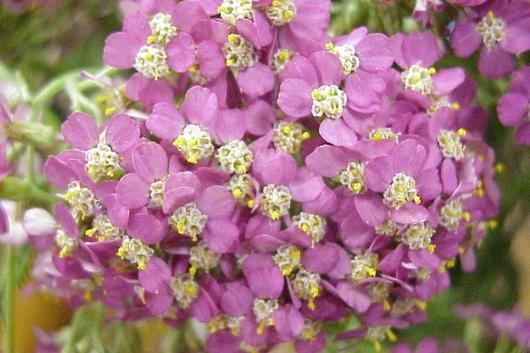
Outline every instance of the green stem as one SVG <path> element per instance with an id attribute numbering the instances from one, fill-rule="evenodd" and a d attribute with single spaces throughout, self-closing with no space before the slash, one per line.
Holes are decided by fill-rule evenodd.
<path id="1" fill-rule="evenodd" d="M 13 246 L 6 246 L 5 269 L 5 281 L 6 279 L 5 288 L 6 292 L 5 301 L 5 351 L 7 353 L 14 353 L 14 343 L 15 331 L 14 327 L 15 311 L 15 255 Z"/>

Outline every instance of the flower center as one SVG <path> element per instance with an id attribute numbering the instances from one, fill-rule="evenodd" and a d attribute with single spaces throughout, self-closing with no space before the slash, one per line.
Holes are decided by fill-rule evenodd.
<path id="1" fill-rule="evenodd" d="M 146 264 L 150 257 L 154 255 L 154 250 L 148 246 L 144 244 L 141 240 L 124 236 L 120 247 L 117 251 L 117 255 L 122 259 L 124 259 L 132 263 L 137 265 L 137 268 L 141 270 L 145 269 Z"/>
<path id="2" fill-rule="evenodd" d="M 55 237 L 55 241 L 60 250 L 59 257 L 63 258 L 70 255 L 76 248 L 77 247 L 77 243 L 75 239 L 69 236 L 62 228 L 58 228 Z"/>
<path id="3" fill-rule="evenodd" d="M 72 210 L 73 217 L 78 221 L 83 220 L 94 215 L 97 211 L 101 209 L 101 204 L 94 194 L 91 190 L 81 185 L 80 181 L 74 180 L 69 183 L 67 191 L 63 196 Z"/>
<path id="4" fill-rule="evenodd" d="M 282 26 L 288 23 L 293 20 L 296 14 L 296 7 L 295 3 L 291 0 L 273 0 L 270 4 L 266 9 L 267 16 L 274 26 Z"/>
<path id="5" fill-rule="evenodd" d="M 405 89 L 424 94 L 430 94 L 432 90 L 432 77 L 437 71 L 433 68 L 424 68 L 418 64 L 414 64 L 409 68 L 401 73 L 401 77 L 402 83 Z"/>
<path id="6" fill-rule="evenodd" d="M 409 277 L 414 278 L 415 278 L 421 282 L 425 282 L 429 279 L 431 275 L 431 271 L 430 270 L 426 268 L 421 267 L 412 271 Z"/>
<path id="7" fill-rule="evenodd" d="M 504 39 L 506 35 L 505 30 L 505 22 L 501 19 L 494 17 L 493 11 L 488 11 L 487 15 L 478 23 L 475 29 L 479 33 L 482 38 L 484 45 L 488 50 L 492 50 L 496 44 L 500 42 Z"/>
<path id="8" fill-rule="evenodd" d="M 338 177 L 340 184 L 348 188 L 352 193 L 357 194 L 364 192 L 365 190 L 364 171 L 365 163 L 361 162 L 352 161 L 348 163 L 347 168 L 339 173 Z"/>
<path id="9" fill-rule="evenodd" d="M 218 8 L 217 10 L 223 20 L 234 27 L 238 19 L 252 19 L 252 0 L 223 0 L 222 4 Z"/>
<path id="10" fill-rule="evenodd" d="M 369 132 L 368 137 L 372 140 L 378 142 L 376 141 L 389 140 L 393 140 L 398 143 L 399 134 L 392 131 L 392 129 L 388 128 L 375 128 Z"/>
<path id="11" fill-rule="evenodd" d="M 283 70 L 286 65 L 291 59 L 294 55 L 294 53 L 288 50 L 284 49 L 279 49 L 273 56 L 271 64 L 271 67 L 274 73 L 277 74 Z"/>
<path id="12" fill-rule="evenodd" d="M 97 183 L 107 180 L 114 179 L 121 176 L 122 171 L 123 171 L 119 163 L 120 162 L 120 158 L 118 154 L 112 150 L 110 146 L 100 141 L 97 146 L 87 151 L 85 156 L 87 173 L 92 180 Z"/>
<path id="13" fill-rule="evenodd" d="M 394 176 L 391 184 L 387 188 L 384 192 L 383 196 L 383 200 L 384 204 L 390 207 L 398 209 L 399 208 L 409 201 L 414 201 L 417 205 L 422 201 L 417 194 L 415 180 L 411 177 L 401 172 L 399 172 Z"/>
<path id="14" fill-rule="evenodd" d="M 183 155 L 188 163 L 195 164 L 200 160 L 208 160 L 214 151 L 214 148 L 211 137 L 206 129 L 194 124 L 187 124 L 178 137 L 173 142 L 173 144 Z"/>
<path id="15" fill-rule="evenodd" d="M 394 236 L 399 229 L 400 229 L 401 225 L 389 219 L 387 219 L 382 223 L 375 226 L 375 232 L 377 235 L 388 236 Z"/>
<path id="16" fill-rule="evenodd" d="M 206 224 L 208 217 L 199 210 L 195 203 L 191 202 L 179 208 L 169 217 L 168 222 L 179 235 L 190 237 L 193 241 L 197 241 L 197 236 L 201 234 Z"/>
<path id="17" fill-rule="evenodd" d="M 254 196 L 254 189 L 252 183 L 251 178 L 249 174 L 237 174 L 232 176 L 228 183 L 224 185 L 230 192 L 233 198 L 241 204 L 245 205 L 250 208 L 253 208 L 255 204 Z"/>
<path id="18" fill-rule="evenodd" d="M 335 46 L 330 42 L 326 44 L 326 49 L 331 53 L 335 55 L 341 62 L 344 74 L 348 75 L 349 74 L 356 71 L 359 67 L 360 63 L 354 47 L 350 44 L 346 44 L 341 46 Z"/>
<path id="19" fill-rule="evenodd" d="M 150 184 L 149 195 L 150 200 L 148 206 L 150 208 L 161 208 L 163 203 L 164 195 L 164 188 L 166 183 L 166 179 L 165 178 L 160 180 L 155 181 Z"/>
<path id="20" fill-rule="evenodd" d="M 384 282 L 379 282 L 375 283 L 372 283 L 367 286 L 367 289 L 369 293 L 372 300 L 376 302 L 383 302 L 389 297 L 392 286 L 390 283 Z"/>
<path id="21" fill-rule="evenodd" d="M 147 39 L 147 44 L 152 44 L 156 43 L 162 45 L 166 45 L 176 36 L 177 32 L 177 28 L 172 25 L 172 19 L 170 14 L 164 13 L 159 13 L 154 15 L 150 21 L 149 24 L 152 33 Z"/>
<path id="22" fill-rule="evenodd" d="M 312 241 L 312 244 L 316 243 L 322 240 L 325 234 L 326 228 L 326 222 L 325 218 L 315 214 L 305 213 L 307 212 L 301 212 L 300 214 L 293 217 L 293 224 L 294 224 L 305 233 L 309 235 Z"/>
<path id="23" fill-rule="evenodd" d="M 189 307 L 193 301 L 198 296 L 199 288 L 197 284 L 193 278 L 188 274 L 183 274 L 172 277 L 169 285 L 178 307 L 182 309 L 185 309 Z"/>
<path id="24" fill-rule="evenodd" d="M 300 267 L 301 253 L 300 249 L 295 246 L 288 244 L 283 244 L 278 248 L 276 253 L 273 257 L 274 262 L 277 264 L 281 271 L 284 276 L 289 276 L 292 272 Z"/>
<path id="25" fill-rule="evenodd" d="M 92 237 L 97 234 L 97 240 L 102 241 L 119 239 L 126 234 L 122 228 L 116 227 L 112 224 L 110 218 L 106 214 L 100 213 L 94 219 L 92 223 L 92 228 L 85 230 L 85 236 Z"/>
<path id="26" fill-rule="evenodd" d="M 449 108 L 455 111 L 459 110 L 460 109 L 460 105 L 456 102 L 451 103 L 448 97 L 446 96 L 440 96 L 432 95 L 431 98 L 431 104 L 427 110 L 427 114 L 430 118 L 431 117 L 441 108 L 445 108 L 443 107 Z"/>
<path id="27" fill-rule="evenodd" d="M 299 337 L 300 338 L 307 341 L 314 341 L 320 332 L 322 327 L 321 323 L 317 321 L 313 321 L 308 319 L 304 319 L 304 325 L 303 330 Z"/>
<path id="28" fill-rule="evenodd" d="M 355 256 L 353 260 L 351 260 L 352 271 L 351 272 L 351 278 L 354 283 L 356 283 L 371 277 L 375 277 L 377 273 L 378 255 L 373 253 L 367 253 L 365 254 L 360 254 Z"/>
<path id="29" fill-rule="evenodd" d="M 292 197 L 290 192 L 288 188 L 284 186 L 279 185 L 266 185 L 263 190 L 262 195 L 262 199 L 260 204 L 262 213 L 269 217 L 272 220 L 278 220 L 281 216 L 288 215 Z"/>
<path id="30" fill-rule="evenodd" d="M 308 307 L 311 311 L 315 309 L 314 299 L 319 295 L 321 291 L 320 280 L 320 274 L 312 273 L 303 269 L 296 274 L 296 275 L 292 283 L 294 292 L 297 297 L 303 300 L 308 300 Z"/>
<path id="31" fill-rule="evenodd" d="M 273 129 L 273 142 L 276 148 L 281 150 L 286 153 L 291 154 L 295 154 L 299 152 L 303 141 L 304 141 L 310 138 L 310 133 L 306 130 L 302 124 L 298 123 L 278 122 Z"/>
<path id="32" fill-rule="evenodd" d="M 442 153 L 445 158 L 452 158 L 456 160 L 462 159 L 464 155 L 464 147 L 461 142 L 460 138 L 466 134 L 466 130 L 462 128 L 456 132 L 448 130 L 441 130 L 437 138 L 438 144 L 441 149 Z"/>
<path id="33" fill-rule="evenodd" d="M 146 45 L 140 48 L 140 49 L 136 56 L 135 61 L 134 68 L 139 72 L 145 76 L 157 80 L 163 78 L 169 74 L 170 70 L 166 60 L 167 60 L 167 55 L 164 48 L 156 44 L 151 45 Z"/>
<path id="34" fill-rule="evenodd" d="M 418 224 L 414 224 L 409 226 L 405 233 L 401 235 L 400 239 L 402 243 L 406 244 L 411 250 L 428 249 L 432 252 L 434 251 L 434 247 L 431 243 L 431 239 L 434 233 L 434 229 L 429 226 L 425 223 L 420 223 Z"/>
<path id="35" fill-rule="evenodd" d="M 231 174 L 235 173 L 240 174 L 245 174 L 249 169 L 253 161 L 253 154 L 246 144 L 246 143 L 240 140 L 232 140 L 218 149 L 217 154 L 218 163 L 224 171 Z"/>
<path id="36" fill-rule="evenodd" d="M 257 332 L 258 334 L 262 334 L 266 326 L 273 326 L 273 320 L 272 316 L 275 310 L 279 308 L 277 300 L 271 299 L 267 299 L 255 298 L 253 304 L 253 309 L 252 309 L 258 323 L 258 327 Z"/>
<path id="37" fill-rule="evenodd" d="M 258 56 L 255 52 L 253 46 L 240 35 L 236 34 L 229 34 L 226 42 L 223 47 L 223 53 L 225 58 L 225 62 L 226 66 L 236 71 L 243 70 L 252 67 L 258 60 Z"/>
<path id="38" fill-rule="evenodd" d="M 203 269 L 207 274 L 212 269 L 218 266 L 220 257 L 220 255 L 213 252 L 202 242 L 200 242 L 195 246 L 190 248 L 189 253 L 189 262 L 191 266 L 189 271 L 192 276 L 194 276 L 198 269 Z"/>
<path id="39" fill-rule="evenodd" d="M 456 231 L 462 219 L 469 221 L 471 215 L 467 212 L 463 212 L 462 205 L 460 198 L 458 198 L 451 201 L 445 205 L 441 208 L 439 222 L 442 226 L 451 231 Z"/>
<path id="40" fill-rule="evenodd" d="M 337 85 L 323 85 L 311 92 L 312 100 L 312 115 L 316 118 L 327 118 L 338 119 L 342 116 L 344 108 L 347 102 L 347 96 Z"/>

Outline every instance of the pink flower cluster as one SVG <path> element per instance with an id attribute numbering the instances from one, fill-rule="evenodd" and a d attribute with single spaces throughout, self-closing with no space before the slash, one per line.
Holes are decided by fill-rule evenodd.
<path id="1" fill-rule="evenodd" d="M 62 125 L 63 138 L 72 148 L 49 158 L 43 170 L 49 182 L 59 189 L 62 202 L 56 205 L 54 218 L 36 209 L 28 211 L 23 224 L 37 246 L 53 249 L 52 264 L 41 276 L 74 303 L 97 298 L 113 309 L 122 320 L 161 317 L 174 326 L 191 317 L 209 326 L 211 333 L 206 343 L 209 352 L 261 352 L 279 342 L 293 341 L 298 352 L 316 352 L 323 348 L 327 322 L 356 316 L 362 324 L 356 329 L 341 333 L 336 339 L 366 338 L 377 344 L 398 329 L 425 319 L 425 306 L 430 297 L 450 285 L 448 271 L 459 257 L 464 270 L 474 267 L 473 247 L 481 240 L 497 211 L 500 196 L 494 181 L 493 152 L 482 139 L 487 113 L 474 104 L 475 84 L 460 68 L 436 69 L 436 63 L 445 53 L 437 39 L 428 33 L 399 34 L 389 37 L 360 28 L 345 36 L 333 38 L 326 35 L 331 1 L 313 0 L 186 0 L 181 2 L 140 0 L 124 21 L 123 30 L 108 37 L 103 58 L 110 66 L 138 71 L 127 81 L 125 96 L 142 104 L 144 115 L 121 109 L 100 127 L 87 114 L 75 112 Z"/>

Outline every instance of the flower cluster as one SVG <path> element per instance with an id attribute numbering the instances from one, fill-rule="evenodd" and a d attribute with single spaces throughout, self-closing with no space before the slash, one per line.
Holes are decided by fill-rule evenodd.
<path id="1" fill-rule="evenodd" d="M 331 1 L 311 0 L 278 0 L 168 1 L 140 1 L 124 22 L 123 31 L 109 35 L 103 56 L 108 65 L 138 71 L 126 82 L 126 99 L 139 102 L 144 109 L 133 113 L 118 105 L 101 127 L 86 113 L 74 112 L 62 125 L 62 137 L 72 148 L 50 157 L 43 168 L 47 178 L 59 191 L 61 201 L 54 208 L 56 222 L 37 209 L 27 212 L 24 224 L 33 241 L 53 249 L 53 270 L 42 275 L 75 303 L 96 298 L 114 309 L 123 320 L 158 316 L 175 325 L 191 317 L 211 328 L 206 348 L 212 352 L 262 352 L 276 343 L 293 341 L 298 352 L 316 352 L 324 346 L 325 323 L 357 315 L 362 326 L 338 335 L 337 339 L 366 338 L 378 346 L 382 340 L 394 338 L 393 330 L 424 319 L 427 300 L 450 284 L 447 270 L 459 258 L 465 270 L 474 268 L 473 247 L 481 240 L 497 212 L 499 197 L 494 180 L 494 155 L 483 139 L 487 113 L 474 104 L 475 84 L 460 68 L 436 68 L 445 51 L 435 37 L 427 33 L 399 34 L 389 37 L 360 28 L 342 37 L 326 35 Z"/>

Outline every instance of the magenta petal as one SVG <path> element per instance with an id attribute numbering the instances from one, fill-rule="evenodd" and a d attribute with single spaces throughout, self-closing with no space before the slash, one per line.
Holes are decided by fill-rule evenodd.
<path id="1" fill-rule="evenodd" d="M 175 25 L 180 29 L 185 32 L 190 33 L 195 25 L 202 21 L 210 19 L 209 18 L 202 6 L 196 1 L 187 0 L 181 2 L 177 4 L 175 8 L 174 17 Z"/>
<path id="2" fill-rule="evenodd" d="M 367 71 L 378 71 L 383 70 L 392 66 L 394 60 L 390 45 L 390 41 L 388 37 L 379 33 L 372 33 L 374 34 L 369 34 L 358 43 L 355 47 L 360 63 L 361 68 Z"/>
<path id="3" fill-rule="evenodd" d="M 177 72 L 182 73 L 186 72 L 190 66 L 194 63 L 195 59 L 195 44 L 193 38 L 188 34 L 184 32 L 180 32 L 167 46 L 166 50 L 168 57 L 167 62 L 169 67 L 173 70 Z"/>
<path id="4" fill-rule="evenodd" d="M 457 68 L 442 69 L 433 76 L 433 93 L 437 95 L 447 95 L 457 87 L 463 83 L 465 79 L 465 71 L 461 68 L 457 67 Z"/>
<path id="5" fill-rule="evenodd" d="M 120 114 L 113 117 L 107 122 L 105 131 L 106 141 L 110 145 L 111 145 L 114 151 L 121 153 L 133 147 L 137 143 L 140 136 L 140 131 L 137 123 L 126 115 Z"/>
<path id="6" fill-rule="evenodd" d="M 292 117 L 297 118 L 311 115 L 312 100 L 311 95 L 312 88 L 306 81 L 298 79 L 287 79 L 281 84 L 278 99 L 278 104 L 284 113 Z"/>
<path id="7" fill-rule="evenodd" d="M 143 241 L 144 243 L 149 244 L 155 244 L 159 242 L 165 238 L 166 228 L 165 224 L 152 215 L 147 213 L 137 213 L 131 215 L 130 218 L 128 228 L 128 234 Z"/>
<path id="8" fill-rule="evenodd" d="M 118 201 L 123 205 L 131 209 L 135 209 L 144 206 L 148 203 L 149 199 L 149 187 L 150 185 L 140 178 L 137 174 L 132 173 L 130 174 L 126 174 L 119 182 L 116 189 L 117 197 Z"/>
<path id="9" fill-rule="evenodd" d="M 288 79 L 297 79 L 305 81 L 308 85 L 313 87 L 317 87 L 319 83 L 317 74 L 313 65 L 310 60 L 302 56 L 296 56 L 291 59 L 280 73 L 280 81 L 282 82 Z"/>
<path id="10" fill-rule="evenodd" d="M 210 126 L 211 121 L 212 121 L 217 113 L 218 107 L 216 95 L 213 92 L 206 88 L 198 86 L 195 86 L 187 91 L 181 110 L 183 114 L 190 122 L 206 126 Z"/>
<path id="11" fill-rule="evenodd" d="M 340 85 L 343 77 L 343 72 L 342 65 L 338 58 L 333 54 L 328 51 L 321 51 L 313 54 L 309 58 L 313 65 L 316 69 L 319 82 L 320 85 L 325 85 L 329 84 Z"/>
<path id="12" fill-rule="evenodd" d="M 252 171 L 257 180 L 264 184 L 288 185 L 295 177 L 297 170 L 295 158 L 279 150 L 273 149 L 267 149 L 269 150 L 260 151 L 255 154 L 254 161 L 252 167 Z"/>
<path id="13" fill-rule="evenodd" d="M 156 136 L 163 139 L 172 140 L 177 137 L 184 125 L 184 119 L 180 112 L 170 103 L 159 103 L 154 106 L 153 112 L 146 123 L 147 128 Z"/>
<path id="14" fill-rule="evenodd" d="M 457 57 L 467 57 L 469 56 L 478 49 L 481 43 L 481 38 L 476 29 L 476 25 L 474 22 L 465 20 L 458 21 L 454 30 L 451 36 L 451 45 Z"/>
<path id="15" fill-rule="evenodd" d="M 245 129 L 251 134 L 259 136 L 265 135 L 269 132 L 271 127 L 275 122 L 275 118 L 273 110 L 270 104 L 263 100 L 255 100 L 248 105 L 244 110 L 245 118 Z"/>
<path id="16" fill-rule="evenodd" d="M 226 313 L 231 316 L 239 316 L 247 314 L 252 308 L 252 302 L 254 298 L 251 291 L 245 286 L 239 283 L 236 282 L 232 283 L 227 283 L 227 289 L 222 295 L 220 304 L 222 309 Z"/>
<path id="17" fill-rule="evenodd" d="M 359 70 L 352 74 L 348 75 L 345 81 L 345 93 L 347 94 L 348 100 L 347 105 L 354 110 L 363 113 L 374 113 L 380 108 L 382 92 L 386 89 L 385 81 L 376 75 L 361 70 Z"/>
<path id="18" fill-rule="evenodd" d="M 392 180 L 395 173 L 391 161 L 390 157 L 378 157 L 367 163 L 364 172 L 366 185 L 372 190 L 378 192 L 384 192 Z"/>
<path id="19" fill-rule="evenodd" d="M 59 224 L 64 231 L 71 237 L 77 237 L 78 233 L 78 228 L 76 223 L 69 210 L 65 205 L 61 204 L 56 204 L 54 207 L 54 214 Z"/>
<path id="20" fill-rule="evenodd" d="M 343 242 L 349 250 L 354 251 L 362 249 L 367 246 L 372 239 L 374 235 L 373 228 L 369 226 L 364 222 L 361 219 L 357 212 L 352 212 L 352 215 L 349 216 L 340 223 L 340 235 Z"/>
<path id="21" fill-rule="evenodd" d="M 167 155 L 163 148 L 159 144 L 152 142 L 148 142 L 140 145 L 135 148 L 132 155 L 133 166 L 137 175 L 147 182 L 152 182 L 160 179 L 166 176 L 168 169 L 168 160 Z"/>
<path id="22" fill-rule="evenodd" d="M 135 58 L 141 46 L 141 42 L 137 41 L 133 36 L 125 32 L 118 32 L 110 35 L 106 40 L 103 55 L 103 60 L 105 64 L 120 69 L 132 68 L 135 62 Z"/>
<path id="23" fill-rule="evenodd" d="M 238 73 L 236 76 L 236 80 L 242 92 L 250 98 L 255 98 L 263 95 L 271 91 L 274 86 L 274 75 L 271 69 L 266 65 L 258 62 L 251 67 Z"/>
<path id="24" fill-rule="evenodd" d="M 318 197 L 324 188 L 326 187 L 320 175 L 314 173 L 308 169 L 303 168 L 299 170 L 296 177 L 294 181 L 289 184 L 289 189 L 294 200 L 301 202 L 306 202 L 314 200 Z"/>
<path id="25" fill-rule="evenodd" d="M 223 55 L 221 49 L 220 45 L 212 41 L 206 41 L 199 44 L 197 48 L 197 59 L 199 66 L 200 72 L 206 77 L 210 79 L 214 79 L 221 75 L 225 71 L 226 67 Z"/>
<path id="26" fill-rule="evenodd" d="M 420 223 L 426 221 L 429 217 L 429 212 L 423 207 L 410 202 L 409 202 L 398 209 L 391 210 L 391 219 L 395 222 L 405 224 L 411 224 Z"/>
<path id="27" fill-rule="evenodd" d="M 302 263 L 305 269 L 311 272 L 322 274 L 328 273 L 335 268 L 339 259 L 337 251 L 335 247 L 330 244 L 317 244 L 312 248 L 308 248 L 304 253 L 302 259 Z"/>
<path id="28" fill-rule="evenodd" d="M 219 140 L 220 144 L 228 143 L 231 140 L 241 140 L 245 132 L 245 117 L 242 111 L 238 109 L 232 109 L 220 111 L 215 123 L 215 132 L 216 136 Z"/>
<path id="29" fill-rule="evenodd" d="M 166 288 L 164 290 L 158 293 L 146 293 L 145 298 L 146 302 L 146 306 L 151 314 L 155 316 L 161 316 L 165 314 L 169 309 L 173 303 L 173 296 L 168 293 Z"/>
<path id="30" fill-rule="evenodd" d="M 517 93 L 508 93 L 501 97 L 498 102 L 497 108 L 499 119 L 503 125 L 508 126 L 515 126 L 519 125 L 524 118 L 528 115 L 529 107 L 528 98 L 521 94 Z"/>
<path id="31" fill-rule="evenodd" d="M 156 292 L 161 290 L 168 285 L 171 277 L 171 271 L 168 265 L 161 259 L 157 257 L 153 257 L 149 259 L 146 268 L 138 273 L 139 281 L 143 288 L 149 292 Z"/>
<path id="32" fill-rule="evenodd" d="M 516 131 L 515 139 L 516 143 L 520 144 L 521 145 L 530 145 L 530 123 L 524 123 L 520 125 Z"/>
<path id="33" fill-rule="evenodd" d="M 505 51 L 498 45 L 491 50 L 483 48 L 480 54 L 478 66 L 480 74 L 486 78 L 491 79 L 496 79 L 508 75 L 513 69 L 515 65 L 515 60 L 512 54 Z"/>
<path id="34" fill-rule="evenodd" d="M 438 169 L 433 169 L 422 170 L 415 178 L 416 183 L 416 187 L 418 191 L 418 195 L 421 197 L 422 201 L 427 201 L 432 200 L 439 196 L 441 192 L 441 186 L 439 174 Z"/>
<path id="35" fill-rule="evenodd" d="M 174 93 L 172 88 L 168 81 L 164 80 L 156 80 L 146 77 L 139 73 L 136 73 L 129 78 L 126 83 L 125 92 L 126 97 L 131 100 L 140 102 L 146 109 L 151 110 L 155 104 L 162 103 L 162 102 L 171 103 L 174 98 Z"/>
<path id="36" fill-rule="evenodd" d="M 278 267 L 274 264 L 270 255 L 262 254 L 248 255 L 243 261 L 241 268 L 249 286 L 253 293 L 261 297 L 278 298 L 283 291 L 284 279 Z"/>
<path id="37" fill-rule="evenodd" d="M 446 159 L 442 162 L 441 171 L 441 179 L 443 191 L 445 194 L 450 195 L 455 191 L 458 185 L 458 181 L 456 169 L 454 162 L 450 159 Z"/>
<path id="38" fill-rule="evenodd" d="M 340 170 L 345 169 L 348 163 L 352 158 L 352 153 L 350 153 L 344 149 L 338 147 L 327 145 L 323 145 L 318 147 L 310 154 L 306 158 L 305 162 L 307 167 L 317 174 L 328 177 L 333 177 L 337 176 Z"/>
<path id="39" fill-rule="evenodd" d="M 409 139 L 402 142 L 398 145 L 394 151 L 393 155 L 394 163 L 394 170 L 397 172 L 403 172 L 408 175 L 414 177 L 416 174 L 423 166 L 427 157 L 427 154 L 424 147 L 413 140 Z"/>
<path id="40" fill-rule="evenodd" d="M 67 163 L 58 158 L 54 156 L 50 156 L 44 165 L 43 172 L 46 177 L 47 181 L 57 188 L 63 189 L 67 189 L 69 184 L 71 180 L 75 178 L 75 174 Z"/>
<path id="41" fill-rule="evenodd" d="M 215 185 L 207 188 L 201 193 L 196 202 L 201 211 L 207 215 L 209 219 L 220 218 L 227 218 L 231 216 L 235 206 L 235 202 L 233 198 L 225 187 L 219 185 Z"/>
<path id="42" fill-rule="evenodd" d="M 368 308 L 370 304 L 370 298 L 365 294 L 358 290 L 354 284 L 350 282 L 342 281 L 337 286 L 337 292 L 342 300 L 350 307 L 359 313 L 365 312 Z"/>
<path id="43" fill-rule="evenodd" d="M 239 230 L 237 226 L 231 222 L 223 219 L 218 220 L 214 219 L 212 220 L 208 219 L 207 228 L 201 236 L 208 248 L 217 253 L 222 254 L 229 252 L 234 252 L 237 248 L 239 236 Z"/>
<path id="44" fill-rule="evenodd" d="M 319 130 L 321 137 L 328 142 L 336 146 L 342 146 L 348 148 L 353 148 L 357 141 L 357 136 L 354 130 L 349 127 L 344 121 L 343 119 L 334 119 L 328 118 L 323 121 L 320 125 Z"/>
<path id="45" fill-rule="evenodd" d="M 424 67 L 430 67 L 442 56 L 442 52 L 436 38 L 431 34 L 427 32 L 415 32 L 406 36 L 403 40 L 402 46 L 403 56 L 408 67 L 420 63 Z"/>
<path id="46" fill-rule="evenodd" d="M 358 195 L 354 200 L 356 208 L 362 220 L 368 225 L 373 226 L 383 223 L 387 217 L 388 212 L 387 208 L 383 203 L 382 199 L 378 195 L 373 193 Z"/>
<path id="47" fill-rule="evenodd" d="M 500 43 L 503 49 L 508 52 L 516 54 L 521 53 L 530 49 L 530 36 L 528 35 L 530 32 L 530 20 L 527 16 L 525 19 L 508 24 L 505 29 L 505 37 Z"/>
<path id="48" fill-rule="evenodd" d="M 304 318 L 300 312 L 292 305 L 287 305 L 277 310 L 273 314 L 273 319 L 274 325 L 276 329 L 283 337 L 284 334 L 288 338 L 293 338 L 299 336 L 302 332 L 304 328 Z"/>
<path id="49" fill-rule="evenodd" d="M 84 150 L 90 149 L 97 141 L 99 131 L 92 117 L 85 113 L 77 112 L 73 112 L 62 125 L 61 130 L 63 136 L 66 142 L 70 144 L 72 147 Z"/>

